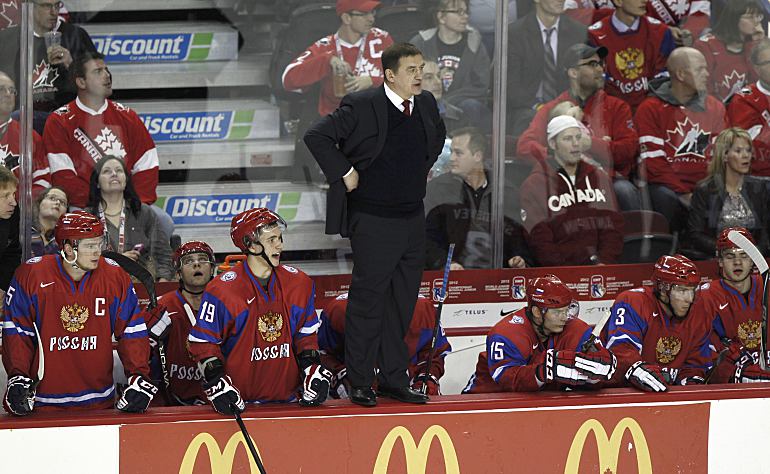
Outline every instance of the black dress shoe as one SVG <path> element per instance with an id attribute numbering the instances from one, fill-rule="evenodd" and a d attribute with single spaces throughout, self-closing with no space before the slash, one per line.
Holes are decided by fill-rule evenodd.
<path id="1" fill-rule="evenodd" d="M 350 395 L 350 398 L 352 402 L 362 406 L 371 407 L 376 406 L 377 402 L 376 399 L 376 395 L 373 389 L 369 387 L 352 387 Z"/>
<path id="2" fill-rule="evenodd" d="M 414 390 L 407 386 L 394 388 L 395 387 L 379 386 L 378 391 L 379 395 L 395 399 L 407 403 L 423 404 L 430 400 L 428 396 Z"/>

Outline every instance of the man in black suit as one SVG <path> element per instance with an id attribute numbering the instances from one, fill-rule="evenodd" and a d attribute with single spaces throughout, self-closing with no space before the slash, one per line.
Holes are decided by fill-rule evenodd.
<path id="1" fill-rule="evenodd" d="M 313 125 L 303 137 L 328 180 L 326 233 L 350 237 L 354 264 L 346 315 L 345 356 L 348 378 L 352 386 L 351 401 L 367 407 L 377 405 L 372 387 L 378 367 L 378 394 L 411 403 L 424 403 L 428 397 L 410 389 L 407 368 L 409 362 L 404 337 L 410 323 L 419 290 L 425 254 L 425 236 L 423 206 L 428 172 L 442 150 L 446 132 L 433 95 L 422 91 L 423 58 L 419 49 L 409 43 L 398 43 L 386 49 L 381 57 L 386 80 L 383 86 L 349 94 L 342 99 L 339 108 Z"/>
<path id="2" fill-rule="evenodd" d="M 565 0 L 534 0 L 535 9 L 515 22 L 510 26 L 508 40 L 507 92 L 507 127 L 511 134 L 518 136 L 528 127 L 539 105 L 551 100 L 568 87 L 567 77 L 564 73 L 567 66 L 564 62 L 567 50 L 574 44 L 585 43 L 587 38 L 587 28 L 563 14 Z M 551 55 L 552 63 L 546 58 L 546 47 Z"/>

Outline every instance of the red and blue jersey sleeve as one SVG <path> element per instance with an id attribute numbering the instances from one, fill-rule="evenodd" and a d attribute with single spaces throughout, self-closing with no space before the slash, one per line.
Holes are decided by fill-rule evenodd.
<path id="1" fill-rule="evenodd" d="M 110 314 L 114 336 L 118 344 L 117 348 L 118 354 L 123 364 L 127 375 L 142 375 L 149 378 L 149 365 L 150 349 L 147 328 L 138 304 L 138 299 L 133 285 L 127 276 L 120 270 L 115 269 L 114 274 L 122 276 L 122 297 L 114 299 L 110 307 Z"/>
<path id="2" fill-rule="evenodd" d="M 31 378 L 36 370 L 32 368 L 36 353 L 37 335 L 33 322 L 37 316 L 37 308 L 36 296 L 26 289 L 23 283 L 28 280 L 30 263 L 22 265 L 17 271 L 11 282 L 5 297 L 5 307 L 3 325 L 3 346 L 2 357 L 4 366 L 8 376 L 23 375 Z"/>
<path id="3" fill-rule="evenodd" d="M 645 293 L 639 288 L 621 293 L 611 308 L 611 315 L 608 323 L 606 347 L 612 351 L 618 358 L 618 373 L 623 373 L 635 362 L 641 358 L 644 337 L 648 328 L 647 319 L 639 312 L 644 312 L 649 309 L 645 303 Z"/>
<path id="4" fill-rule="evenodd" d="M 326 304 L 320 316 L 320 324 L 318 332 L 318 344 L 321 355 L 322 364 L 331 370 L 336 372 L 345 367 L 344 360 L 344 342 L 345 316 L 347 304 L 347 295 L 343 295 Z"/>
<path id="5" fill-rule="evenodd" d="M 245 307 L 236 315 L 232 314 L 226 303 L 213 292 L 206 291 L 202 297 L 201 304 L 195 324 L 191 329 L 188 339 L 190 343 L 190 354 L 196 362 L 212 357 L 223 360 L 229 351 L 222 347 L 223 342 L 232 331 L 235 325 L 236 319 L 244 320 L 248 312 Z M 232 344 L 228 343 L 228 348 L 232 349 Z"/>
<path id="6" fill-rule="evenodd" d="M 297 299 L 290 304 L 290 322 L 293 336 L 292 339 L 294 345 L 295 353 L 298 354 L 305 350 L 318 350 L 318 340 L 317 336 L 319 327 L 321 323 L 315 310 L 315 285 L 311 282 L 302 291 L 298 291 Z"/>
<path id="7" fill-rule="evenodd" d="M 495 326 L 489 334 L 486 343 L 487 368 L 492 379 L 503 391 L 536 391 L 541 388 L 535 376 L 538 364 L 543 356 L 543 352 L 534 357 L 538 344 L 527 337 L 527 326 L 530 322 L 516 312 L 513 316 L 506 318 Z"/>

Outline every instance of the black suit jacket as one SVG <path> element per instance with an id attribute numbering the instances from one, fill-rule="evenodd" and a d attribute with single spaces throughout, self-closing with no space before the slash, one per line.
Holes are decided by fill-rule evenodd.
<path id="1" fill-rule="evenodd" d="M 519 19 L 510 26 L 508 40 L 507 93 L 509 112 L 515 113 L 513 109 L 531 108 L 535 103 L 536 95 L 544 73 L 544 47 L 539 25 L 534 10 L 525 16 Z M 565 90 L 569 87 L 569 83 L 564 62 L 567 50 L 573 45 L 579 43 L 587 43 L 587 28 L 565 15 L 561 15 L 558 26 L 557 35 L 557 80 L 556 89 L 557 93 Z"/>
<path id="2" fill-rule="evenodd" d="M 333 113 L 323 117 L 310 127 L 303 137 L 305 142 L 324 173 L 330 186 L 327 195 L 326 233 L 347 236 L 347 207 L 346 188 L 342 179 L 352 166 L 359 171 L 367 168 L 380 154 L 385 144 L 388 131 L 388 100 L 383 86 L 346 95 L 339 106 Z M 446 134 L 445 126 L 439 114 L 435 99 L 430 92 L 424 91 L 415 97 L 415 108 L 419 109 L 426 134 L 428 155 L 426 159 L 426 166 L 431 167 L 442 150 Z"/>

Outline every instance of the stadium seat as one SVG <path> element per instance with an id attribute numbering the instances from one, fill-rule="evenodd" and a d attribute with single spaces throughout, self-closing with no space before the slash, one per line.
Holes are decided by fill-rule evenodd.
<path id="1" fill-rule="evenodd" d="M 636 210 L 634 211 L 623 211 L 622 214 L 624 221 L 624 235 L 647 234 L 671 234 L 669 224 L 664 216 L 658 212 L 647 210 Z"/>
<path id="2" fill-rule="evenodd" d="M 388 32 L 393 38 L 395 42 L 408 42 L 421 30 L 431 26 L 426 20 L 425 11 L 415 4 L 401 4 L 403 5 L 383 6 L 378 11 L 375 26 Z"/>
<path id="3" fill-rule="evenodd" d="M 618 263 L 650 263 L 655 262 L 662 254 L 671 255 L 675 253 L 676 249 L 677 240 L 674 235 L 666 233 L 633 233 L 624 235 L 624 242 L 623 251 Z"/>

